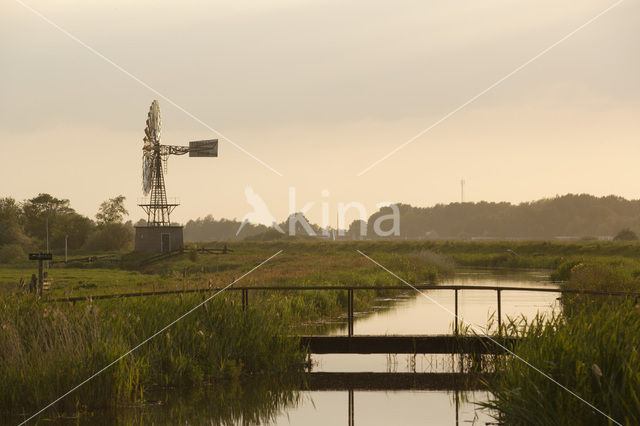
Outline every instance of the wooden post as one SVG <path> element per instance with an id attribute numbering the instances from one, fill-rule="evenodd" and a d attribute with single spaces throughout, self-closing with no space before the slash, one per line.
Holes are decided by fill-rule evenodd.
<path id="1" fill-rule="evenodd" d="M 248 289 L 243 288 L 241 291 L 242 293 L 242 310 L 245 312 L 248 306 Z"/>
<path id="2" fill-rule="evenodd" d="M 500 335 L 501 331 L 501 289 L 497 289 L 497 307 L 498 313 L 497 311 L 498 321 L 498 332 Z"/>
<path id="3" fill-rule="evenodd" d="M 459 323 L 458 318 L 459 314 L 458 303 L 458 289 L 454 289 L 455 295 L 455 303 L 454 301 L 455 309 L 455 335 L 457 336 L 459 333 Z"/>
<path id="4" fill-rule="evenodd" d="M 349 289 L 348 290 L 348 336 L 351 337 L 353 336 L 354 326 L 353 328 L 354 316 L 354 304 L 353 289 L 351 288 Z"/>
<path id="5" fill-rule="evenodd" d="M 43 272 L 43 259 L 39 259 L 38 262 L 38 286 L 37 291 L 40 296 L 42 296 L 43 290 L 43 279 L 44 281 Z"/>
<path id="6" fill-rule="evenodd" d="M 355 422 L 354 401 L 354 392 L 353 388 L 352 388 L 348 390 L 348 422 L 349 426 L 354 426 Z"/>
<path id="7" fill-rule="evenodd" d="M 457 426 L 459 426 L 459 414 L 460 406 L 459 408 L 460 403 L 459 392 L 458 388 L 456 386 L 455 393 L 455 407 L 456 411 L 455 424 Z"/>

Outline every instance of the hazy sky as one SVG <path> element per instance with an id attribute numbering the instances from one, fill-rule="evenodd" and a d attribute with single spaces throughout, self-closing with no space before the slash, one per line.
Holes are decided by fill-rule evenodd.
<path id="1" fill-rule="evenodd" d="M 182 221 L 211 214 L 216 217 L 241 218 L 250 210 L 245 198 L 246 185 L 263 197 L 277 219 L 287 215 L 289 186 L 297 187 L 297 207 L 316 201 L 308 216 L 320 222 L 321 200 L 329 203 L 332 218 L 338 202 L 359 201 L 373 214 L 376 203 L 394 201 L 424 206 L 460 200 L 460 179 L 466 179 L 466 200 L 518 202 L 572 192 L 639 198 L 640 111 L 640 2 L 625 1 L 361 177 L 357 173 L 616 2 L 612 1 L 476 1 L 238 1 L 24 1 L 33 8 L 283 174 L 279 176 L 221 138 L 218 159 L 170 157 L 167 185 L 168 197 L 178 197 L 182 203 L 171 218 Z M 163 120 L 163 143 L 178 144 L 219 136 L 67 36 L 14 0 L 4 0 L 0 6 L 0 195 L 24 199 L 45 191 L 71 200 L 77 211 L 93 217 L 102 200 L 123 193 L 133 221 L 144 215 L 136 203 L 141 196 L 141 148 L 147 111 L 153 99 L 159 99 Z"/>

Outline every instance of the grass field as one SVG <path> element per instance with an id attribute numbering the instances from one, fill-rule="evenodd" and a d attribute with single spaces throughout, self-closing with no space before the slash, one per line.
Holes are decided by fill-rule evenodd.
<path id="1" fill-rule="evenodd" d="M 188 253 L 157 263 L 141 266 L 149 255 L 125 254 L 116 262 L 73 263 L 53 265 L 48 272 L 53 282 L 50 297 L 80 296 L 129 292 L 187 288 L 220 287 L 228 284 L 280 250 L 284 251 L 266 265 L 245 278 L 240 285 L 300 285 L 313 284 L 384 285 L 395 281 L 392 277 L 358 253 L 355 249 L 360 248 L 380 262 L 409 280 L 421 282 L 436 282 L 439 276 L 453 274 L 453 264 L 448 260 L 413 246 L 403 247 L 397 252 L 383 244 L 366 245 L 311 243 L 239 243 L 228 245 L 235 252 L 223 255 L 215 254 Z M 37 272 L 35 263 L 0 268 L 0 289 L 7 292 L 14 292 L 21 277 L 28 280 L 32 273 Z"/>
<path id="2" fill-rule="evenodd" d="M 234 252 L 225 255 L 188 253 L 157 263 L 141 266 L 150 255 L 132 254 L 115 254 L 114 261 L 99 260 L 92 263 L 54 264 L 48 272 L 53 282 L 51 297 L 77 296 L 226 285 L 281 249 L 283 253 L 242 281 L 242 285 L 293 285 L 316 284 L 382 285 L 393 281 L 392 277 L 357 252 L 362 251 L 411 282 L 434 282 L 443 275 L 451 274 L 456 266 L 499 268 L 539 268 L 558 269 L 557 279 L 567 280 L 569 270 L 578 263 L 597 259 L 603 262 L 623 264 L 631 275 L 640 270 L 640 243 L 587 242 L 583 243 L 521 242 L 253 242 L 227 244 Z M 21 277 L 28 281 L 32 273 L 37 273 L 37 263 L 26 261 L 16 265 L 0 265 L 0 291 L 14 292 Z M 78 253 L 71 257 L 85 257 L 92 253 Z M 209 244 L 205 246 L 221 248 L 223 244 Z"/>

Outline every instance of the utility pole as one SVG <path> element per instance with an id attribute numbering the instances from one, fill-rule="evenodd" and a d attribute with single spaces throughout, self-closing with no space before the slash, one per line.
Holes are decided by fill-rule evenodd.
<path id="1" fill-rule="evenodd" d="M 461 188 L 461 203 L 464 203 L 464 189 L 465 181 L 463 178 L 460 182 Z"/>

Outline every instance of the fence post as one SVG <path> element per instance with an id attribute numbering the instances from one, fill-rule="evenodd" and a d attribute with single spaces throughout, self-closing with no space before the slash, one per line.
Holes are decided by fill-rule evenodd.
<path id="1" fill-rule="evenodd" d="M 351 337 L 353 336 L 353 329 L 354 331 L 353 322 L 354 320 L 353 315 L 354 307 L 353 288 L 349 288 L 351 289 L 348 289 L 348 336 Z"/>
<path id="2" fill-rule="evenodd" d="M 348 391 L 348 422 L 349 426 L 354 426 L 355 422 L 354 398 L 354 391 L 351 387 Z"/>
<path id="3" fill-rule="evenodd" d="M 500 335 L 501 331 L 501 289 L 497 289 L 497 296 L 498 322 L 498 332 Z"/>
<path id="4" fill-rule="evenodd" d="M 455 308 L 455 319 L 454 317 L 455 325 L 455 335 L 457 336 L 459 333 L 459 324 L 458 317 L 459 313 L 458 304 L 458 290 L 457 287 L 454 291 L 455 295 L 455 304 L 454 302 Z"/>
<path id="5" fill-rule="evenodd" d="M 242 291 L 242 310 L 245 311 L 246 311 L 248 304 L 248 289 L 243 288 L 241 291 Z"/>

